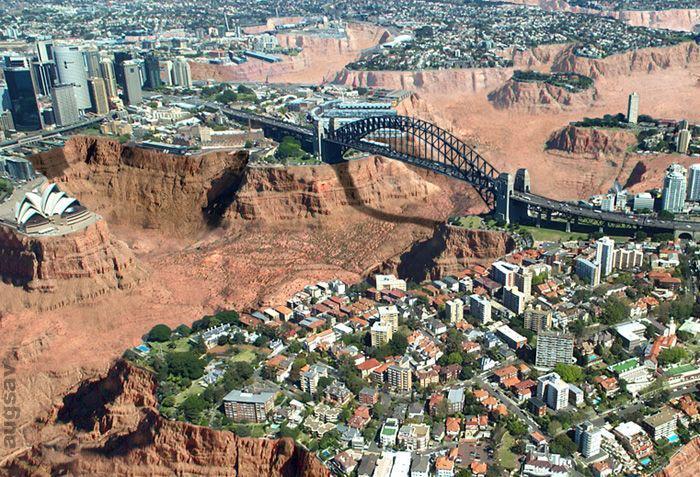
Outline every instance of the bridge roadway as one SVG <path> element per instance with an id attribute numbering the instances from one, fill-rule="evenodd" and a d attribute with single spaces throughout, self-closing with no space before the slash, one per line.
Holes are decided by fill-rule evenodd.
<path id="1" fill-rule="evenodd" d="M 559 213 L 565 216 L 584 218 L 607 223 L 625 225 L 637 228 L 646 228 L 693 233 L 700 232 L 700 222 L 692 222 L 673 220 L 663 220 L 650 217 L 611 212 L 605 212 L 565 202 L 549 199 L 545 197 L 530 193 L 514 192 L 510 199 L 532 207 Z"/>
<path id="2" fill-rule="evenodd" d="M 644 228 L 673 231 L 680 233 L 685 232 L 692 234 L 700 233 L 700 222 L 692 222 L 673 220 L 664 220 L 648 217 L 596 210 L 571 203 L 550 199 L 536 194 L 514 191 L 511 196 L 511 200 L 535 209 L 554 212 L 573 219 L 580 218 L 586 219 L 603 224 L 616 224 L 640 229 Z M 251 121 L 280 130 L 283 130 L 314 141 L 316 140 L 316 131 L 309 127 L 294 124 L 267 116 L 263 116 L 252 112 L 226 107 L 221 107 L 209 102 L 208 105 L 223 112 L 238 121 L 246 122 Z M 387 147 L 382 144 L 371 141 L 364 141 L 365 146 L 362 151 L 380 155 L 390 153 L 390 156 L 408 163 L 459 179 L 471 182 L 473 178 L 461 171 L 443 163 L 439 163 L 418 157 L 410 157 L 404 154 L 387 151 Z"/>

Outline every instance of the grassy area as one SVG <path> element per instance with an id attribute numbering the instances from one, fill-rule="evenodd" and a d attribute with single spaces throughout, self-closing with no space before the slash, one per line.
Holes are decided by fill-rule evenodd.
<path id="1" fill-rule="evenodd" d="M 251 350 L 249 350 L 245 349 L 247 350 L 242 350 L 242 351 L 231 358 L 232 363 L 233 362 L 237 362 L 244 361 L 253 362 L 255 358 L 255 353 Z"/>
<path id="2" fill-rule="evenodd" d="M 515 440 L 507 431 L 504 435 L 498 448 L 496 457 L 499 465 L 506 469 L 512 470 L 518 468 L 517 456 L 509 449 L 515 444 Z"/>
<path id="3" fill-rule="evenodd" d="M 204 388 L 200 385 L 196 383 L 192 383 L 190 387 L 178 394 L 174 398 L 176 406 L 179 406 L 185 399 L 191 395 L 195 394 L 199 394 L 203 392 Z"/>
<path id="4" fill-rule="evenodd" d="M 190 350 L 191 346 L 188 342 L 190 338 L 184 337 L 174 341 L 175 345 L 176 345 L 174 349 L 169 348 L 170 342 L 165 342 L 161 343 L 155 342 L 149 342 L 149 347 L 150 345 L 154 352 L 162 351 L 163 353 L 174 352 L 185 352 Z"/>
<path id="5" fill-rule="evenodd" d="M 567 232 L 563 230 L 544 228 L 540 228 L 533 226 L 527 226 L 521 225 L 520 228 L 530 233 L 535 241 L 550 241 L 555 242 L 573 240 L 584 240 L 588 237 L 588 233 L 578 232 Z"/>
<path id="6" fill-rule="evenodd" d="M 462 217 L 458 217 L 453 223 L 453 225 L 463 227 L 469 229 L 478 229 L 483 226 L 483 222 L 481 218 L 477 216 L 464 216 Z"/>

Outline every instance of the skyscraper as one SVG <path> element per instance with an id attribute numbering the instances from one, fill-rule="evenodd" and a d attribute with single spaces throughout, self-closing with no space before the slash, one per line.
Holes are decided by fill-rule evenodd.
<path id="1" fill-rule="evenodd" d="M 627 121 L 631 124 L 637 124 L 638 119 L 639 107 L 639 97 L 638 93 L 634 92 L 629 95 L 628 102 Z"/>
<path id="2" fill-rule="evenodd" d="M 58 78 L 61 84 L 73 84 L 75 88 L 76 103 L 79 110 L 88 110 L 91 106 L 89 95 L 87 80 L 87 76 L 82 53 L 77 46 L 57 46 L 54 50 L 56 65 L 58 73 Z"/>
<path id="3" fill-rule="evenodd" d="M 691 132 L 687 129 L 681 129 L 678 134 L 677 139 L 677 145 L 676 150 L 678 153 L 685 154 L 688 152 L 688 148 L 690 143 L 691 136 Z"/>
<path id="4" fill-rule="evenodd" d="M 139 104 L 142 100 L 142 94 L 141 81 L 140 68 L 138 64 L 132 60 L 128 60 L 122 64 L 124 79 L 124 98 L 126 103 L 130 105 Z"/>
<path id="5" fill-rule="evenodd" d="M 74 85 L 70 84 L 60 84 L 53 87 L 51 95 L 55 121 L 57 126 L 65 126 L 77 123 L 81 119 L 76 102 L 76 97 L 74 91 Z"/>
<path id="6" fill-rule="evenodd" d="M 689 167 L 688 186 L 688 200 L 696 202 L 700 200 L 700 164 L 694 164 Z"/>
<path id="7" fill-rule="evenodd" d="M 685 168 L 679 164 L 674 163 L 668 167 L 664 181 L 662 195 L 662 210 L 674 213 L 678 213 L 683 211 L 686 195 L 686 178 L 687 174 Z"/>
<path id="8" fill-rule="evenodd" d="M 615 242 L 610 237 L 603 237 L 596 241 L 596 259 L 601 268 L 601 274 L 603 277 L 608 275 L 613 271 Z"/>
<path id="9" fill-rule="evenodd" d="M 89 86 L 90 98 L 93 106 L 92 111 L 99 115 L 106 115 L 109 111 L 109 104 L 105 82 L 102 78 L 96 77 L 88 79 Z"/>
<path id="10" fill-rule="evenodd" d="M 100 77 L 104 80 L 107 93 L 108 97 L 117 97 L 118 93 L 117 84 L 114 65 L 111 59 L 107 58 L 103 58 L 100 63 Z"/>
<path id="11" fill-rule="evenodd" d="M 190 88 L 192 83 L 190 66 L 188 61 L 183 57 L 180 56 L 175 59 L 173 66 L 173 71 L 174 75 L 175 85 L 186 88 Z"/>
<path id="12" fill-rule="evenodd" d="M 145 79 L 145 87 L 151 89 L 156 89 L 162 85 L 160 63 L 159 59 L 152 53 L 145 57 L 145 68 L 146 72 Z"/>
<path id="13" fill-rule="evenodd" d="M 553 331 L 539 331 L 537 337 L 536 358 L 535 363 L 537 367 L 548 368 L 552 368 L 560 363 L 565 364 L 571 364 L 573 361 L 573 356 L 574 340 L 572 335 Z"/>
<path id="14" fill-rule="evenodd" d="M 51 90 L 56 80 L 56 70 L 54 61 L 46 62 L 36 61 L 32 62 L 33 75 L 36 83 L 37 94 L 47 96 L 51 94 Z"/>
<path id="15" fill-rule="evenodd" d="M 34 131 L 42 129 L 43 125 L 37 101 L 32 72 L 30 68 L 5 68 L 4 73 L 10 99 L 13 122 L 16 130 L 21 131 Z"/>
<path id="16" fill-rule="evenodd" d="M 87 67 L 87 71 L 88 77 L 96 77 L 100 76 L 100 62 L 101 60 L 99 51 L 94 48 L 90 48 L 92 49 L 87 49 L 83 52 L 85 63 Z"/>
<path id="17" fill-rule="evenodd" d="M 115 78 L 118 84 L 123 88 L 125 88 L 125 83 L 123 63 L 128 60 L 132 60 L 132 53 L 124 51 L 119 51 L 114 53 L 114 60 L 113 64 L 114 66 Z"/>
<path id="18" fill-rule="evenodd" d="M 37 60 L 40 62 L 45 63 L 54 61 L 53 47 L 53 43 L 49 41 L 37 41 L 35 44 L 35 48 L 37 56 Z"/>
<path id="19" fill-rule="evenodd" d="M 168 60 L 159 60 L 160 79 L 163 84 L 167 86 L 173 86 L 173 65 L 172 61 Z"/>

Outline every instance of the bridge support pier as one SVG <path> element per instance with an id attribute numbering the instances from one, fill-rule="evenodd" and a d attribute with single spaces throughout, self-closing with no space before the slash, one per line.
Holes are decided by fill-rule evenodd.
<path id="1" fill-rule="evenodd" d="M 548 210 L 546 213 L 546 220 L 549 222 L 551 222 L 552 218 L 552 212 Z"/>
<path id="2" fill-rule="evenodd" d="M 537 211 L 536 227 L 541 228 L 542 222 L 542 211 L 540 210 Z"/>
<path id="3" fill-rule="evenodd" d="M 331 164 L 335 164 L 343 162 L 343 152 L 341 146 L 332 142 L 321 139 L 321 157 L 324 162 Z"/>
<path id="4" fill-rule="evenodd" d="M 601 224 L 599 227 L 598 231 L 600 232 L 598 233 L 604 233 L 604 225 Z"/>
<path id="5" fill-rule="evenodd" d="M 567 219 L 566 224 L 566 232 L 569 233 L 571 232 L 571 220 L 569 219 Z"/>

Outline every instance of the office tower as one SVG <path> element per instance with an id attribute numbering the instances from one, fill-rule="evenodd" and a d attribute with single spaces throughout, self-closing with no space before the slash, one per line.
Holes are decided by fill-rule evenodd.
<path id="1" fill-rule="evenodd" d="M 575 272 L 578 276 L 589 284 L 594 287 L 600 285 L 601 275 L 601 269 L 600 265 L 589 260 L 583 257 L 577 257 L 575 260 Z"/>
<path id="2" fill-rule="evenodd" d="M 15 129 L 19 131 L 34 131 L 42 129 L 43 125 L 37 101 L 32 72 L 30 68 L 5 68 L 4 73 L 10 99 L 12 116 L 14 123 Z"/>
<path id="3" fill-rule="evenodd" d="M 482 323 L 487 323 L 491 322 L 491 316 L 492 306 L 490 301 L 488 297 L 484 297 L 474 294 L 469 297 L 470 314 L 480 321 Z"/>
<path id="4" fill-rule="evenodd" d="M 453 324 L 463 320 L 464 303 L 460 298 L 456 298 L 448 301 L 445 304 L 446 315 L 452 325 Z"/>
<path id="5" fill-rule="evenodd" d="M 84 51 L 83 52 L 85 64 L 87 67 L 87 73 L 88 77 L 96 77 L 100 76 L 100 52 L 95 48 L 91 48 Z"/>
<path id="6" fill-rule="evenodd" d="M 574 340 L 572 335 L 553 331 L 539 331 L 537 337 L 536 358 L 535 363 L 537 367 L 548 368 L 552 368 L 560 363 L 565 364 L 572 364 L 573 360 L 573 356 Z"/>
<path id="7" fill-rule="evenodd" d="M 149 54 L 145 59 L 144 63 L 145 65 L 145 87 L 151 89 L 156 89 L 160 87 L 163 83 L 161 79 L 160 60 L 153 54 Z"/>
<path id="8" fill-rule="evenodd" d="M 537 397 L 547 404 L 547 406 L 556 411 L 563 409 L 568 405 L 569 385 L 561 379 L 561 377 L 556 373 L 553 372 L 546 375 L 539 377 L 536 392 Z"/>
<path id="9" fill-rule="evenodd" d="M 0 131 L 10 131 L 15 129 L 14 123 L 11 112 L 12 106 L 10 98 L 8 89 L 6 83 L 0 81 Z"/>
<path id="10" fill-rule="evenodd" d="M 44 96 L 49 96 L 53 86 L 56 82 L 57 77 L 55 63 L 52 61 L 50 62 L 32 61 L 33 76 L 35 80 L 35 87 L 37 91 L 37 94 Z"/>
<path id="11" fill-rule="evenodd" d="M 679 164 L 672 164 L 668 167 L 664 181 L 662 195 L 662 210 L 674 213 L 678 213 L 683 211 L 686 195 L 686 178 L 687 174 L 685 168 Z"/>
<path id="12" fill-rule="evenodd" d="M 104 80 L 107 93 L 109 98 L 116 98 L 118 94 L 117 84 L 114 65 L 111 59 L 107 58 L 103 58 L 100 63 L 100 77 Z"/>
<path id="13" fill-rule="evenodd" d="M 596 261 L 600 264 L 602 277 L 609 275 L 613 271 L 615 242 L 608 237 L 603 237 L 596 241 Z"/>
<path id="14" fill-rule="evenodd" d="M 141 75 L 139 66 L 135 61 L 129 60 L 122 64 L 124 79 L 124 98 L 126 103 L 130 105 L 139 104 L 142 100 Z"/>
<path id="15" fill-rule="evenodd" d="M 35 49 L 38 61 L 43 63 L 54 62 L 53 43 L 50 41 L 37 41 L 35 44 Z"/>
<path id="16" fill-rule="evenodd" d="M 173 86 L 173 65 L 172 61 L 168 60 L 163 60 L 159 62 L 160 79 L 162 83 L 167 86 Z"/>
<path id="17" fill-rule="evenodd" d="M 531 183 L 529 173 L 527 168 L 521 168 L 516 171 L 514 186 L 514 190 L 520 192 L 524 192 L 529 193 L 531 189 Z"/>
<path id="18" fill-rule="evenodd" d="M 654 199 L 649 192 L 644 192 L 642 193 L 638 193 L 634 196 L 633 203 L 633 209 L 635 212 L 644 211 L 652 211 L 654 208 Z"/>
<path id="19" fill-rule="evenodd" d="M 173 71 L 174 75 L 175 85 L 185 88 L 190 88 L 192 84 L 191 72 L 189 62 L 185 58 L 180 56 L 175 59 L 173 66 Z"/>
<path id="20" fill-rule="evenodd" d="M 90 96 L 91 102 L 93 106 L 92 111 L 99 115 L 106 115 L 109 111 L 109 105 L 107 92 L 105 82 L 102 78 L 97 77 L 88 79 Z"/>
<path id="21" fill-rule="evenodd" d="M 74 85 L 70 84 L 60 84 L 53 87 L 52 92 L 52 103 L 55 121 L 57 126 L 65 126 L 77 123 L 81 119 L 76 102 L 74 90 Z"/>
<path id="22" fill-rule="evenodd" d="M 132 60 L 132 53 L 123 51 L 119 51 L 114 53 L 114 58 L 113 67 L 114 65 L 115 78 L 118 84 L 123 88 L 125 88 L 125 83 L 123 63 L 126 61 Z"/>
<path id="23" fill-rule="evenodd" d="M 627 122 L 631 124 L 636 124 L 638 120 L 639 106 L 639 97 L 638 93 L 634 92 L 629 95 L 628 102 Z"/>
<path id="24" fill-rule="evenodd" d="M 57 46 L 54 50 L 58 79 L 61 84 L 73 84 L 75 87 L 74 91 L 76 98 L 76 103 L 79 110 L 84 111 L 90 109 L 91 105 L 89 95 L 86 72 L 82 53 L 77 46 Z"/>
<path id="25" fill-rule="evenodd" d="M 598 455 L 600 451 L 602 439 L 602 430 L 596 427 L 590 422 L 590 421 L 586 421 L 576 426 L 575 431 L 575 442 L 584 458 L 589 458 Z"/>
<path id="26" fill-rule="evenodd" d="M 24 56 L 15 56 L 7 55 L 3 57 L 3 66 L 6 68 L 26 68 L 30 67 L 30 62 L 28 57 Z"/>
<path id="27" fill-rule="evenodd" d="M 678 153 L 685 154 L 688 152 L 688 148 L 690 143 L 691 136 L 691 132 L 687 129 L 681 129 L 678 134 L 677 139 L 677 146 L 676 150 Z"/>
<path id="28" fill-rule="evenodd" d="M 688 184 L 688 200 L 696 202 L 700 200 L 700 163 L 691 165 L 689 169 Z"/>

